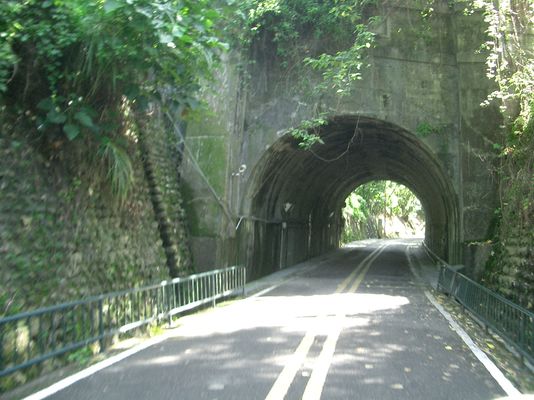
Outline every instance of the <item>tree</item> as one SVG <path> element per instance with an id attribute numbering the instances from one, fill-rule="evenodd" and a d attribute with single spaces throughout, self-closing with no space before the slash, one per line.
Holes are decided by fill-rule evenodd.
<path id="1" fill-rule="evenodd" d="M 388 232 L 387 227 L 392 218 L 396 217 L 403 222 L 407 230 L 415 230 L 415 225 L 419 225 L 424 220 L 424 213 L 420 203 L 416 196 L 406 187 L 391 181 L 374 181 L 357 187 L 347 198 L 342 212 L 345 222 L 345 229 L 342 236 L 342 242 L 347 242 L 374 237 L 387 237 L 393 235 L 393 232 Z"/>

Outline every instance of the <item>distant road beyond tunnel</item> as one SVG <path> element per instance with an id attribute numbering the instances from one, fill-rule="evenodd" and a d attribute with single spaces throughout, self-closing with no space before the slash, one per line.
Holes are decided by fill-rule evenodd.
<path id="1" fill-rule="evenodd" d="M 298 273 L 275 283 L 256 295 L 198 315 L 184 318 L 169 339 L 140 352 L 66 388 L 51 397 L 55 399 L 216 399 L 220 400 L 345 399 L 493 399 L 504 395 L 503 391 L 425 296 L 424 289 L 411 272 L 406 254 L 416 248 L 415 242 L 389 241 L 366 241 L 339 250 L 317 261 L 298 267 Z"/>

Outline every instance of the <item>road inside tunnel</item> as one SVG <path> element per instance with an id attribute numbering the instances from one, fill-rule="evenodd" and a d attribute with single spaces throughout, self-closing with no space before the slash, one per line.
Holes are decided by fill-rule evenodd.
<path id="1" fill-rule="evenodd" d="M 425 295 L 425 288 L 411 272 L 408 256 L 416 257 L 418 245 L 413 241 L 392 240 L 359 242 L 303 264 L 292 274 L 266 282 L 269 287 L 246 299 L 226 304 L 210 311 L 183 318 L 170 338 L 94 374 L 52 395 L 53 399 L 205 399 L 262 399 L 271 400 L 294 399 L 452 399 L 493 399 L 504 396 L 504 392 Z"/>
<path id="2" fill-rule="evenodd" d="M 300 148 L 297 140 L 287 133 L 270 146 L 251 173 L 242 209 L 242 217 L 247 222 L 239 224 L 241 241 L 240 262 L 248 266 L 250 275 L 255 278 L 272 272 L 277 269 L 289 266 L 339 247 L 343 228 L 342 211 L 346 197 L 356 188 L 372 181 L 389 180 L 405 186 L 420 200 L 425 214 L 425 244 L 439 256 L 453 263 L 460 260 L 461 222 L 457 195 L 450 172 L 433 150 L 418 136 L 394 124 L 374 118 L 359 116 L 339 116 L 330 118 L 327 124 L 314 131 L 324 143 L 315 145 L 307 150 Z"/>

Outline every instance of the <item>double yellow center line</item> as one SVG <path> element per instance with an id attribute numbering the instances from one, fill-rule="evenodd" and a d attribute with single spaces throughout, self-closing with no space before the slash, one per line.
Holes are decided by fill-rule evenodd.
<path id="1" fill-rule="evenodd" d="M 345 315 L 338 313 L 335 318 L 335 322 L 323 345 L 321 352 L 315 363 L 313 370 L 305 389 L 302 400 L 316 400 L 320 399 L 329 368 L 334 355 L 337 342 L 343 326 Z M 283 400 L 287 393 L 290 386 L 305 360 L 309 351 L 313 344 L 317 333 L 314 331 L 308 331 L 300 343 L 295 352 L 278 377 L 267 396 L 265 400 Z M 339 284 L 334 294 L 338 294 L 343 293 L 349 286 L 347 293 L 355 293 L 359 287 L 370 267 L 374 261 L 386 248 L 388 244 L 384 244 L 375 250 L 357 265 L 350 275 Z"/>

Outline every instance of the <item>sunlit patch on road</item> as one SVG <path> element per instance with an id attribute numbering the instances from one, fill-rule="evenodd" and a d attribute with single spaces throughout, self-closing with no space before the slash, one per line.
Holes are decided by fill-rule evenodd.
<path id="1" fill-rule="evenodd" d="M 186 337 L 194 337 L 211 335 L 217 333 L 230 333 L 245 329 L 272 326 L 284 327 L 284 331 L 291 332 L 300 331 L 304 332 L 313 329 L 320 333 L 321 331 L 328 330 L 328 323 L 335 317 L 328 317 L 334 313 L 348 316 L 344 321 L 344 327 L 357 326 L 365 324 L 366 319 L 358 316 L 365 316 L 382 310 L 396 310 L 411 303 L 407 297 L 364 293 L 339 293 L 328 295 L 302 296 L 282 296 L 257 298 L 237 304 L 233 307 L 221 308 L 210 314 L 210 318 L 191 319 L 188 324 L 177 329 L 175 334 Z"/>

